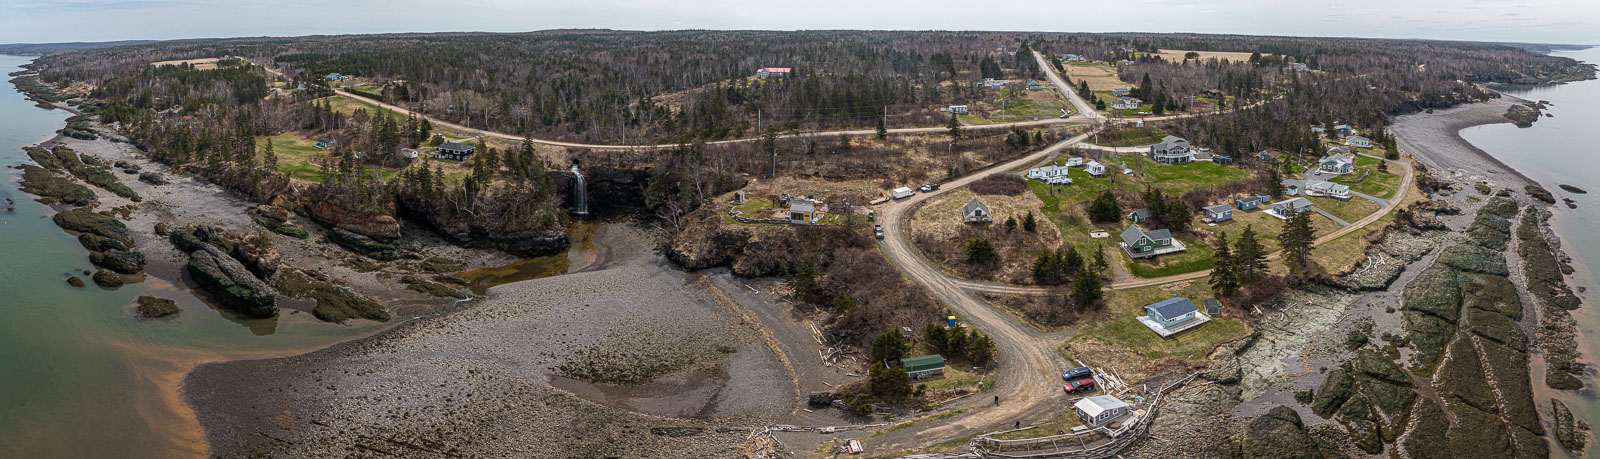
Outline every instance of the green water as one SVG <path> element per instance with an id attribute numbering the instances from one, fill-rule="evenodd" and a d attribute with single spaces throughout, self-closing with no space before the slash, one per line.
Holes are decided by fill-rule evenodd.
<path id="1" fill-rule="evenodd" d="M 1600 81 L 1590 80 L 1562 85 L 1506 88 L 1507 93 L 1530 100 L 1545 100 L 1554 104 L 1547 112 L 1556 116 L 1539 119 L 1532 128 L 1518 128 L 1509 124 L 1481 126 L 1462 131 L 1464 138 L 1546 187 L 1560 198 L 1571 198 L 1578 203 L 1578 209 L 1568 209 L 1563 205 L 1556 206 L 1552 226 L 1562 239 L 1564 249 L 1574 260 L 1577 271 L 1573 277 L 1577 285 L 1589 289 L 1582 295 L 1585 305 L 1573 314 L 1580 327 L 1580 347 L 1591 367 L 1596 365 L 1595 357 L 1600 355 L 1600 314 L 1596 313 L 1591 295 L 1600 293 L 1600 232 L 1594 229 L 1600 227 L 1600 153 L 1591 141 L 1600 123 Z M 1594 394 L 1596 382 L 1591 369 L 1584 394 L 1554 393 L 1572 408 L 1576 416 L 1600 428 L 1600 402 Z M 1600 64 L 1600 47 L 1552 54 Z M 1586 194 L 1569 193 L 1556 187 L 1563 183 L 1577 186 L 1590 192 Z M 1548 410 L 1548 401 L 1540 398 L 1541 409 Z M 1591 441 L 1589 451 L 1596 451 L 1600 446 Z"/>
<path id="2" fill-rule="evenodd" d="M 365 322 L 352 326 L 318 323 L 306 313 L 266 320 L 242 320 L 208 307 L 180 286 L 154 278 L 114 290 L 70 287 L 64 280 L 68 273 L 90 268 L 86 251 L 47 218 L 55 212 L 17 189 L 20 171 L 11 167 L 27 160 L 20 147 L 48 139 L 69 114 L 37 108 L 6 83 L 0 86 L 0 166 L 0 197 L 14 200 L 15 212 L 6 213 L 0 204 L 0 457 L 168 457 L 204 454 L 203 437 L 189 410 L 176 397 L 176 388 L 184 373 L 197 362 L 295 354 L 377 331 L 382 326 Z M 171 319 L 143 320 L 133 318 L 132 305 L 135 297 L 146 294 L 175 299 L 184 311 Z M 0 55 L 0 73 L 8 73 L 31 58 Z"/>

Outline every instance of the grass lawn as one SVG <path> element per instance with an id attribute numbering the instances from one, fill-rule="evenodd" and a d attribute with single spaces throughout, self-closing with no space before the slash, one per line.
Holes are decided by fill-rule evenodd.
<path id="1" fill-rule="evenodd" d="M 1117 147 L 1144 145 L 1159 143 L 1166 133 L 1154 127 L 1116 128 L 1110 135 L 1099 138 L 1099 145 Z"/>
<path id="2" fill-rule="evenodd" d="M 1075 411 L 1067 408 L 1055 417 L 1043 423 L 1037 424 L 1037 428 L 1021 431 L 1008 433 L 992 437 L 996 439 L 1007 440 L 1013 440 L 1045 437 L 1057 435 L 1063 432 L 1071 432 L 1072 428 L 1082 424 Z"/>
<path id="3" fill-rule="evenodd" d="M 1204 280 L 1196 280 L 1180 289 L 1170 290 L 1170 286 L 1156 286 L 1114 291 L 1110 293 L 1105 311 L 1080 329 L 1079 337 L 1091 337 L 1110 344 L 1125 346 L 1149 360 L 1168 357 L 1203 358 L 1220 343 L 1246 335 L 1248 327 L 1236 320 L 1213 316 L 1211 322 L 1165 340 L 1138 321 L 1136 317 L 1144 315 L 1143 306 L 1173 296 L 1187 297 L 1198 305 L 1206 298 L 1213 296 Z"/>
<path id="4" fill-rule="evenodd" d="M 274 151 L 278 159 L 277 171 L 285 173 L 296 179 L 313 182 L 321 182 L 320 166 L 311 162 L 312 158 L 328 155 L 327 150 L 316 148 L 314 140 L 306 139 L 292 133 L 287 133 L 268 137 L 264 136 L 256 138 L 259 162 L 261 149 L 265 146 L 266 140 L 270 138 L 273 143 Z"/>
<path id="5" fill-rule="evenodd" d="M 1167 196 L 1179 196 L 1189 191 L 1245 180 L 1249 178 L 1250 173 L 1243 169 L 1218 165 L 1214 163 L 1203 161 L 1180 165 L 1171 165 L 1157 163 L 1143 156 L 1123 156 L 1113 160 L 1114 163 L 1126 163 L 1147 182 L 1162 189 Z"/>
<path id="6" fill-rule="evenodd" d="M 1049 95 L 1049 92 L 1043 90 L 1037 91 L 1015 90 L 1019 92 L 1018 98 L 1006 106 L 1000 114 L 1018 117 L 1029 118 L 1033 117 L 1048 118 L 1060 117 L 1061 113 L 1061 103 Z M 1012 91 L 1010 88 L 1004 91 Z M 1002 105 L 997 103 L 993 105 Z M 1002 97 L 1006 94 L 1002 93 Z"/>
<path id="7" fill-rule="evenodd" d="M 1183 252 L 1142 259 L 1130 260 L 1128 264 L 1130 271 L 1135 276 L 1143 278 L 1154 278 L 1186 273 L 1209 269 L 1214 265 L 1215 261 L 1211 249 L 1187 233 L 1175 236 L 1174 238 L 1186 246 L 1186 250 Z"/>
<path id="8" fill-rule="evenodd" d="M 969 114 L 964 115 L 958 115 L 958 119 L 963 122 L 970 125 L 982 125 L 993 124 L 990 120 L 977 115 Z"/>
<path id="9" fill-rule="evenodd" d="M 335 112 L 343 114 L 349 114 L 354 112 L 359 109 L 363 109 L 372 114 L 380 114 L 403 121 L 406 117 L 400 113 L 385 109 L 369 103 L 335 95 L 321 99 L 329 103 Z"/>
<path id="10" fill-rule="evenodd" d="M 1354 197 L 1345 201 L 1330 198 L 1313 197 L 1309 198 L 1316 206 L 1349 223 L 1354 223 L 1358 220 L 1380 210 L 1380 206 L 1373 202 L 1365 199 Z"/>
<path id="11" fill-rule="evenodd" d="M 1380 160 L 1362 156 L 1358 156 L 1355 163 L 1357 172 L 1347 177 L 1360 177 L 1363 171 L 1371 171 L 1370 175 L 1360 183 L 1352 184 L 1347 184 L 1352 190 L 1381 198 L 1388 199 L 1395 195 L 1403 173 L 1399 166 L 1389 167 L 1390 172 L 1379 172 L 1375 169 Z"/>

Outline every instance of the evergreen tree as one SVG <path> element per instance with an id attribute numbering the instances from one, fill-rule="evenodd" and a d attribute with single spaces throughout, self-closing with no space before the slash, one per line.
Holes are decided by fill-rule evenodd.
<path id="1" fill-rule="evenodd" d="M 1122 212 L 1120 207 L 1113 193 L 1109 190 L 1105 190 L 1092 202 L 1088 210 L 1088 214 L 1091 220 L 1096 223 L 1107 223 L 1120 221 Z"/>
<path id="2" fill-rule="evenodd" d="M 1017 220 L 1013 217 L 1008 216 L 1007 220 L 1004 222 L 1004 226 L 1007 231 L 1012 231 L 1016 229 L 1018 225 Z"/>
<path id="3" fill-rule="evenodd" d="M 1188 231 L 1192 222 L 1190 211 L 1187 205 L 1179 198 L 1173 197 L 1162 207 L 1164 214 L 1163 220 L 1171 231 L 1176 233 Z"/>
<path id="4" fill-rule="evenodd" d="M 878 362 L 897 360 L 905 356 L 911 349 L 910 344 L 897 328 L 893 328 L 878 335 L 871 344 L 870 353 L 873 361 Z"/>
<path id="5" fill-rule="evenodd" d="M 1037 228 L 1037 222 L 1031 211 L 1026 214 L 1025 218 L 1022 223 L 1022 228 L 1026 231 L 1031 232 L 1035 232 Z"/>
<path id="6" fill-rule="evenodd" d="M 962 135 L 960 123 L 956 115 L 952 113 L 947 126 L 947 132 L 952 142 L 960 139 Z"/>
<path id="7" fill-rule="evenodd" d="M 1300 276 L 1305 274 L 1309 267 L 1309 257 L 1315 237 L 1308 212 L 1301 212 L 1289 218 L 1279 236 L 1279 240 L 1282 247 L 1284 263 L 1291 275 Z"/>
<path id="8" fill-rule="evenodd" d="M 1219 233 L 1219 247 L 1214 253 L 1215 262 L 1210 277 L 1210 284 L 1214 292 L 1220 296 L 1230 296 L 1239 289 L 1238 267 L 1225 233 Z"/>
<path id="9" fill-rule="evenodd" d="M 925 336 L 930 345 L 934 348 L 941 350 L 945 348 L 947 344 L 947 336 L 945 326 L 939 323 L 929 323 L 925 328 Z"/>
<path id="10" fill-rule="evenodd" d="M 1265 184 L 1267 193 L 1271 198 L 1276 199 L 1281 198 L 1283 194 L 1282 176 L 1277 167 L 1270 167 L 1267 183 Z M 1285 163 L 1289 160 L 1288 156 L 1286 155 L 1281 158 Z"/>
<path id="11" fill-rule="evenodd" d="M 977 332 L 972 332 L 972 338 L 968 346 L 967 357 L 974 365 L 981 366 L 986 366 L 992 359 L 996 351 L 996 345 L 988 336 Z"/>
<path id="12" fill-rule="evenodd" d="M 965 248 L 968 263 L 984 263 L 998 261 L 998 254 L 988 239 L 974 238 L 968 241 Z"/>
<path id="13" fill-rule="evenodd" d="M 885 121 L 883 117 L 879 117 L 877 123 L 876 130 L 876 134 L 879 139 L 884 139 L 888 136 L 888 132 Z"/>
<path id="14" fill-rule="evenodd" d="M 263 148 L 263 163 L 266 168 L 271 171 L 276 171 L 278 166 L 278 159 L 275 150 L 272 138 L 268 137 Z"/>
<path id="15" fill-rule="evenodd" d="M 891 396 L 900 396 L 909 393 L 910 377 L 904 368 L 898 366 L 894 367 L 889 367 L 879 360 L 871 369 L 869 384 L 871 392 L 876 395 Z"/>
<path id="16" fill-rule="evenodd" d="M 1235 270 L 1241 283 L 1252 282 L 1259 279 L 1265 274 L 1267 269 L 1264 250 L 1257 238 L 1252 225 L 1247 225 L 1236 242 L 1233 254 L 1235 261 Z"/>
<path id="17" fill-rule="evenodd" d="M 1103 281 L 1097 272 L 1084 270 L 1077 275 L 1071 284 L 1071 297 L 1074 303 L 1081 309 L 1086 310 L 1097 305 L 1104 295 L 1102 288 Z"/>

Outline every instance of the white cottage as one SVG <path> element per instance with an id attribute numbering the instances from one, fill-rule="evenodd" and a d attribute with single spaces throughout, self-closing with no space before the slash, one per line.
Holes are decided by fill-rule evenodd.
<path id="1" fill-rule="evenodd" d="M 1085 425 L 1092 427 L 1101 427 L 1121 418 L 1129 413 L 1129 405 L 1116 397 L 1109 395 L 1097 395 L 1083 398 L 1074 404 L 1074 410 Z"/>

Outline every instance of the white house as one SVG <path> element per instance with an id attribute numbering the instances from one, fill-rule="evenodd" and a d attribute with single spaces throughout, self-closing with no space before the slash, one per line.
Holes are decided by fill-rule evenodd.
<path id="1" fill-rule="evenodd" d="M 1314 180 L 1306 183 L 1305 194 L 1309 196 L 1319 196 L 1330 197 L 1347 201 L 1350 197 L 1350 188 L 1346 185 L 1326 181 Z"/>
<path id="2" fill-rule="evenodd" d="M 948 105 L 948 112 L 956 114 L 968 114 L 968 105 Z"/>
<path id="3" fill-rule="evenodd" d="M 1065 180 L 1065 183 L 1072 183 L 1068 176 L 1069 167 L 1050 165 L 1030 169 L 1026 173 L 1027 178 L 1053 184 L 1057 184 L 1058 181 Z"/>
<path id="4" fill-rule="evenodd" d="M 1067 54 L 1062 57 L 1062 61 L 1071 62 L 1082 62 L 1086 60 L 1082 57 L 1075 54 Z"/>
<path id="5" fill-rule="evenodd" d="M 1349 154 L 1333 153 L 1319 160 L 1318 164 L 1318 168 L 1322 173 L 1339 175 L 1353 173 L 1353 159 Z"/>
<path id="6" fill-rule="evenodd" d="M 1129 94 L 1130 90 L 1129 88 L 1115 88 L 1110 90 L 1110 95 L 1117 97 L 1121 97 L 1125 96 Z"/>
<path id="7" fill-rule="evenodd" d="M 1291 216 L 1310 210 L 1313 205 L 1310 200 L 1303 197 L 1297 197 L 1288 200 L 1272 203 L 1271 208 L 1268 213 L 1278 218 L 1286 220 Z"/>
<path id="8" fill-rule="evenodd" d="M 1218 205 L 1210 206 L 1203 208 L 1203 215 L 1212 222 L 1218 222 L 1230 220 L 1234 217 L 1232 215 L 1234 208 L 1228 204 L 1220 204 Z"/>
<path id="9" fill-rule="evenodd" d="M 1185 164 L 1195 161 L 1195 155 L 1189 142 L 1185 139 L 1170 135 L 1164 137 L 1161 142 L 1149 146 L 1149 157 L 1154 161 L 1165 164 Z"/>
<path id="10" fill-rule="evenodd" d="M 1106 167 L 1102 164 L 1092 160 L 1085 165 L 1085 171 L 1091 175 L 1097 177 L 1101 177 L 1105 175 Z"/>
<path id="11" fill-rule="evenodd" d="M 1081 167 L 1083 164 L 1083 158 L 1079 157 L 1072 157 L 1067 159 L 1065 165 L 1068 167 Z"/>
<path id="12" fill-rule="evenodd" d="M 992 222 L 993 218 L 992 214 L 989 208 L 977 199 L 974 199 L 962 208 L 963 222 L 970 224 L 975 223 L 987 223 Z"/>
<path id="13" fill-rule="evenodd" d="M 768 67 L 768 68 L 757 69 L 756 76 L 759 79 L 766 79 L 770 77 L 787 77 L 791 72 L 791 68 Z"/>
<path id="14" fill-rule="evenodd" d="M 1346 136 L 1345 145 L 1358 148 L 1371 148 L 1372 146 L 1370 140 L 1364 137 L 1355 135 Z"/>
<path id="15" fill-rule="evenodd" d="M 1132 97 L 1120 97 L 1118 100 L 1114 101 L 1110 104 L 1110 108 L 1117 110 L 1130 110 L 1137 109 L 1143 103 L 1140 99 Z"/>
<path id="16" fill-rule="evenodd" d="M 1129 413 L 1129 405 L 1116 397 L 1109 395 L 1097 395 L 1084 398 L 1074 404 L 1074 410 L 1085 425 L 1092 427 L 1101 427 L 1123 417 Z"/>

